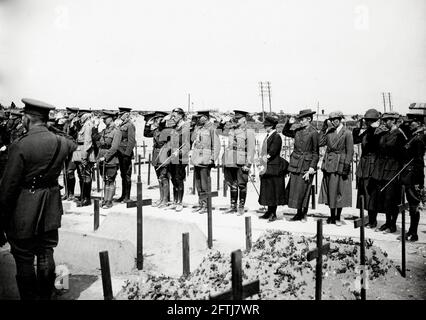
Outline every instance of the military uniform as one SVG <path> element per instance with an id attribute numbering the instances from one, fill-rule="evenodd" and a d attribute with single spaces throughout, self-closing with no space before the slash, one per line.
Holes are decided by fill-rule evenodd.
<path id="1" fill-rule="evenodd" d="M 74 162 L 77 168 L 77 173 L 79 178 L 80 188 L 80 197 L 77 206 L 86 206 L 91 205 L 92 173 L 95 161 L 94 150 L 92 139 L 92 129 L 93 125 L 90 119 L 90 111 L 81 110 L 78 112 L 83 113 L 80 118 L 81 127 L 77 134 L 77 142 L 78 146 L 75 152 L 73 153 L 71 161 Z"/>
<path id="2" fill-rule="evenodd" d="M 368 204 L 370 200 L 370 195 L 367 188 L 376 162 L 377 154 L 379 147 L 379 136 L 374 134 L 376 129 L 376 128 L 368 124 L 366 129 L 358 128 L 354 128 L 352 133 L 354 144 L 361 143 L 361 151 L 362 151 L 359 163 L 356 170 L 357 186 L 357 208 L 361 208 L 360 198 L 362 194 L 364 198 L 364 209 L 368 209 Z M 377 121 L 381 115 L 376 109 L 368 109 L 363 119 L 369 119 L 372 121 Z M 377 212 L 373 210 L 369 210 L 368 213 L 369 218 L 368 227 L 375 228 L 377 224 Z"/>
<path id="3" fill-rule="evenodd" d="M 410 241 L 418 241 L 418 236 L 417 231 L 420 218 L 419 205 L 422 197 L 421 192 L 424 188 L 424 163 L 425 145 L 424 128 L 420 126 L 413 131 L 415 132 L 410 132 L 412 129 L 406 131 L 406 132 L 410 140 L 404 145 L 404 160 L 403 158 L 404 165 L 410 163 L 401 174 L 401 182 L 405 187 L 406 198 L 409 205 L 410 222 L 410 226 L 406 236 Z M 414 121 L 421 123 L 423 122 L 415 114 L 412 118 L 410 113 L 408 114 L 409 122 Z"/>
<path id="4" fill-rule="evenodd" d="M 340 225 L 340 219 L 342 208 L 352 206 L 352 183 L 350 173 L 351 163 L 353 159 L 353 142 L 352 133 L 340 123 L 339 127 L 330 129 L 326 131 L 327 127 L 325 125 L 320 133 L 319 146 L 327 146 L 322 165 L 323 177 L 319 196 L 318 203 L 328 205 L 330 209 L 331 215 L 327 222 L 330 223 L 336 223 Z M 330 113 L 329 119 L 342 119 L 343 115 L 340 111 Z"/>
<path id="5" fill-rule="evenodd" d="M 130 201 L 131 183 L 132 165 L 133 150 L 136 144 L 135 135 L 135 127 L 131 120 L 127 119 L 121 124 L 119 128 L 121 132 L 122 138 L 117 152 L 122 183 L 122 192 L 121 197 L 116 201 L 120 202 L 122 201 L 126 202 Z M 121 113 L 127 113 L 132 110 L 129 108 L 119 108 Z"/>
<path id="6" fill-rule="evenodd" d="M 230 127 L 226 132 L 225 130 L 228 141 L 223 154 L 224 176 L 226 182 L 230 189 L 230 196 L 231 208 L 225 213 L 232 213 L 237 212 L 237 202 L 238 204 L 238 214 L 240 215 L 244 213 L 244 207 L 246 202 L 248 177 L 251 166 L 254 162 L 255 146 L 255 138 L 254 131 L 247 129 L 246 123 Z M 247 112 L 238 110 L 234 110 L 234 122 L 247 116 Z"/>
<path id="7" fill-rule="evenodd" d="M 13 143 L 25 134 L 25 129 L 22 123 L 22 115 L 23 115 L 21 111 L 16 109 L 12 109 L 10 112 L 10 117 L 8 122 L 6 126 L 9 133 L 10 141 L 10 143 Z"/>
<path id="8" fill-rule="evenodd" d="M 30 124 L 29 131 L 9 147 L 9 159 L 3 179 L 0 185 L 0 205 L 6 232 L 16 264 L 17 272 L 16 278 L 21 299 L 49 299 L 52 293 L 55 277 L 55 265 L 53 257 L 53 250 L 58 242 L 58 229 L 61 225 L 61 216 L 63 211 L 58 183 L 58 178 L 61 171 L 65 158 L 75 150 L 76 146 L 74 142 L 62 136 L 58 136 L 48 130 L 46 126 L 41 124 Z M 25 106 L 24 112 L 42 118 L 47 118 L 48 111 L 54 107 L 38 101 L 27 99 L 23 99 Z M 37 255 L 37 276 L 34 269 L 34 259 Z"/>
<path id="9" fill-rule="evenodd" d="M 97 160 L 100 166 L 100 172 L 104 180 L 105 186 L 105 191 L 104 202 L 102 207 L 106 209 L 112 207 L 112 200 L 115 193 L 115 179 L 119 168 L 118 151 L 122 136 L 121 130 L 117 128 L 112 119 L 109 124 L 105 123 L 108 126 L 100 133 L 98 142 L 99 150 Z M 110 118 L 114 119 L 117 115 L 115 112 L 104 110 L 102 116 L 104 120 Z"/>
<path id="10" fill-rule="evenodd" d="M 216 130 L 211 122 L 208 120 L 201 126 L 197 127 L 193 134 L 194 140 L 192 143 L 192 150 L 191 161 L 194 166 L 195 183 L 199 197 L 204 192 L 211 191 L 211 185 L 209 185 L 210 172 L 218 158 L 220 150 L 220 144 L 219 137 Z M 195 212 L 203 213 L 207 212 L 207 199 L 199 200 L 199 206 Z M 205 116 L 209 119 L 209 112 L 203 111 L 199 113 L 201 117 Z"/>
<path id="11" fill-rule="evenodd" d="M 379 135 L 379 147 L 377 151 L 377 157 L 368 187 L 367 187 L 370 194 L 368 205 L 368 210 L 386 213 L 386 223 L 379 228 L 380 232 L 388 229 L 392 232 L 396 232 L 396 224 L 398 213 L 398 206 L 401 201 L 401 183 L 396 178 L 382 193 L 381 190 L 398 172 L 402 168 L 403 160 L 404 146 L 406 142 L 406 138 L 402 131 L 398 128 L 394 128 L 390 130 L 381 126 L 375 130 L 375 134 Z M 389 112 L 382 115 L 382 120 L 389 119 L 399 119 L 398 113 Z"/>
<path id="12" fill-rule="evenodd" d="M 75 177 L 75 172 L 77 168 L 76 163 L 71 161 L 71 157 L 66 159 L 65 165 L 66 175 L 67 192 L 62 199 L 65 200 L 74 200 L 74 193 L 76 180 Z M 78 133 L 81 128 L 79 127 L 77 119 L 78 108 L 66 107 L 70 115 L 73 114 L 73 118 L 66 121 L 63 128 L 64 132 L 71 137 L 77 142 L 78 137 Z"/>
<path id="13" fill-rule="evenodd" d="M 144 136 L 148 138 L 153 137 L 152 165 L 154 166 L 159 185 L 160 199 L 153 203 L 153 207 L 158 206 L 164 207 L 168 204 L 170 197 L 169 176 L 168 167 L 166 164 L 160 168 L 161 164 L 168 158 L 169 152 L 168 137 L 171 137 L 167 133 L 170 129 L 165 130 L 165 123 L 160 120 L 168 114 L 164 112 L 155 112 L 144 116 L 145 121 Z"/>
<path id="14" fill-rule="evenodd" d="M 305 128 L 297 124 L 292 125 L 288 121 L 283 129 L 283 135 L 294 138 L 294 148 L 290 158 L 288 170 L 290 174 L 290 178 L 285 191 L 285 202 L 290 208 L 294 208 L 298 210 L 296 216 L 291 220 L 301 220 L 306 217 L 308 210 L 309 200 L 311 193 L 311 187 L 318 163 L 319 159 L 319 139 L 317 130 L 309 123 Z M 315 112 L 308 109 L 299 111 L 298 119 L 305 117 L 312 117 Z M 306 181 L 303 177 L 308 171 L 312 168 L 309 175 L 309 179 Z"/>
<path id="15" fill-rule="evenodd" d="M 6 116 L 3 110 L 0 110 L 0 183 L 7 161 L 7 150 L 9 143 L 9 138 L 6 127 Z"/>
<path id="16" fill-rule="evenodd" d="M 171 128 L 170 133 L 169 147 L 170 151 L 170 159 L 169 170 L 173 187 L 174 203 L 171 208 L 179 212 L 183 209 L 182 203 L 184 192 L 184 183 L 186 176 L 186 167 L 189 161 L 189 151 L 191 146 L 190 135 L 190 124 L 182 118 L 182 119 Z M 178 112 L 183 115 L 185 114 L 181 108 L 176 108 L 171 112 Z"/>

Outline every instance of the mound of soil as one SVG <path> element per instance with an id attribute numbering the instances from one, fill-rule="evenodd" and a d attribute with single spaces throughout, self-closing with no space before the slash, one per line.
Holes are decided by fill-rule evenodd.
<path id="1" fill-rule="evenodd" d="M 284 231 L 271 231 L 266 232 L 253 246 L 252 251 L 244 253 L 242 258 L 243 278 L 243 283 L 258 279 L 260 283 L 260 293 L 248 299 L 314 299 L 315 289 L 315 270 L 316 260 L 307 261 L 307 253 L 316 246 L 315 237 L 296 236 Z M 187 277 L 173 278 L 161 275 L 148 274 L 144 280 L 128 280 L 117 298 L 134 300 L 143 299 L 153 300 L 174 299 L 208 299 L 212 295 L 231 289 L 231 274 L 230 255 L 222 253 L 216 250 L 210 250 L 198 268 Z M 360 254 L 359 243 L 349 238 L 334 240 L 324 237 L 323 244 L 330 242 L 330 251 L 323 259 L 323 299 L 360 299 L 360 283 L 359 266 Z M 368 269 L 367 294 L 367 299 L 394 299 L 398 297 L 386 295 L 388 284 L 404 286 L 404 280 L 397 271 L 393 263 L 381 249 L 373 245 L 373 241 L 366 240 L 366 261 Z"/>

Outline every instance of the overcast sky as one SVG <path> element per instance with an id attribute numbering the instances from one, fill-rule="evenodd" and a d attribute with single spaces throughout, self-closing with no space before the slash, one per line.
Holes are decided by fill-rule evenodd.
<path id="1" fill-rule="evenodd" d="M 0 0 L 0 102 L 8 106 L 14 100 L 19 106 L 21 97 L 31 97 L 49 102 L 59 107 L 70 106 L 90 107 L 95 109 L 128 106 L 141 110 L 150 109 L 167 110 L 175 106 L 188 107 L 188 93 L 190 93 L 194 109 L 218 108 L 222 110 L 243 109 L 254 111 L 261 110 L 259 81 L 271 81 L 272 110 L 293 113 L 304 107 L 317 108 L 317 101 L 326 113 L 339 109 L 348 114 L 360 113 L 371 107 L 383 108 L 382 92 L 391 92 L 394 109 L 404 113 L 411 102 L 426 102 L 426 0 L 267 0 L 263 1 L 241 0 L 165 0 L 161 1 L 119 0 Z M 269 110 L 267 98 L 264 109 Z"/>

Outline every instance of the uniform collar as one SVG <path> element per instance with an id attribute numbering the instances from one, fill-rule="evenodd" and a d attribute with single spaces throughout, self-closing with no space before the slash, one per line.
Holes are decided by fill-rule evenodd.
<path id="1" fill-rule="evenodd" d="M 28 134 L 36 133 L 45 131 L 49 131 L 48 130 L 45 124 L 41 125 L 37 125 L 32 127 L 28 132 Z"/>

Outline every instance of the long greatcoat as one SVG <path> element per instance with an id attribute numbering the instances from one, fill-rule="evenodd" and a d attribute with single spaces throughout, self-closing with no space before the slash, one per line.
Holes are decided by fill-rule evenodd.
<path id="1" fill-rule="evenodd" d="M 262 146 L 261 157 L 269 155 L 266 165 L 266 171 L 260 175 L 260 189 L 259 204 L 266 206 L 275 206 L 284 204 L 284 200 L 285 174 L 286 170 L 285 165 L 285 160 L 280 156 L 282 145 L 282 140 L 279 134 L 275 131 L 268 137 L 264 139 Z"/>
<path id="2" fill-rule="evenodd" d="M 27 239 L 41 233 L 58 229 L 61 225 L 61 218 L 63 211 L 60 192 L 57 180 L 63 167 L 63 161 L 78 147 L 73 141 L 62 136 L 57 136 L 51 132 L 44 126 L 37 126 L 32 128 L 22 137 L 10 146 L 9 153 L 9 158 L 3 178 L 0 185 L 0 217 L 5 223 L 5 229 L 7 236 L 13 239 Z M 57 137 L 61 140 L 61 146 L 57 157 L 50 169 L 44 176 L 44 185 L 31 190 L 34 177 L 38 177 L 48 165 L 55 152 L 57 144 Z"/>
<path id="3" fill-rule="evenodd" d="M 327 205 L 331 208 L 335 208 L 352 207 L 352 183 L 350 173 L 345 181 L 342 176 L 344 167 L 351 164 L 353 157 L 353 142 L 352 133 L 343 126 L 337 134 L 335 129 L 326 133 L 320 132 L 320 146 L 327 146 L 326 151 L 321 168 L 323 172 L 323 177 L 318 202 Z"/>
<path id="4" fill-rule="evenodd" d="M 283 130 L 284 135 L 294 138 L 294 149 L 291 155 L 288 170 L 290 174 L 290 178 L 285 191 L 285 203 L 291 208 L 301 209 L 308 207 L 312 181 L 313 181 L 314 175 L 310 175 L 308 182 L 303 179 L 303 175 L 312 167 L 316 172 L 319 159 L 319 135 L 315 128 L 313 128 L 311 124 L 303 128 L 299 127 L 292 131 L 291 124 L 287 122 Z"/>
<path id="5" fill-rule="evenodd" d="M 374 134 L 376 128 L 372 127 L 368 127 L 366 130 L 361 133 L 361 128 L 354 128 L 352 133 L 353 137 L 354 144 L 358 144 L 361 143 L 361 155 L 356 171 L 356 177 L 358 181 L 357 200 L 356 208 L 361 208 L 360 198 L 361 194 L 364 198 L 364 209 L 367 209 L 370 199 L 370 195 L 367 188 L 376 162 L 377 156 L 377 152 L 379 148 L 379 136 Z"/>
<path id="6" fill-rule="evenodd" d="M 404 146 L 407 142 L 404 134 L 399 129 L 395 129 L 380 134 L 379 148 L 377 154 L 377 160 L 369 182 L 368 189 L 370 196 L 368 204 L 368 210 L 372 210 L 377 212 L 394 213 L 398 210 L 397 207 L 401 202 L 401 182 L 397 178 L 382 192 L 380 191 L 398 172 L 402 168 L 405 150 Z"/>

